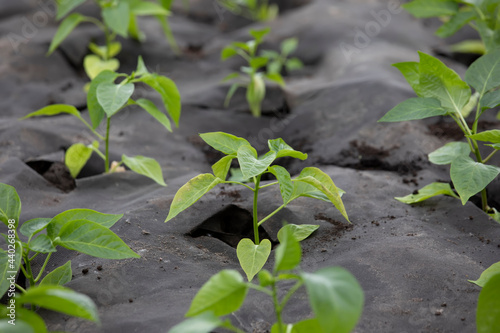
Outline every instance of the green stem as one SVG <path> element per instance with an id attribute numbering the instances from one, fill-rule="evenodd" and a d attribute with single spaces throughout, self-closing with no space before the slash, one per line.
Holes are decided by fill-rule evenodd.
<path id="1" fill-rule="evenodd" d="M 300 281 L 298 281 L 287 293 L 283 298 L 282 301 L 280 305 L 280 309 L 282 312 L 286 304 L 294 293 L 302 286 L 302 282 Z"/>
<path id="2" fill-rule="evenodd" d="M 91 148 L 91 149 L 99 155 L 104 161 L 106 160 L 106 156 L 97 148 L 92 145 Z"/>
<path id="3" fill-rule="evenodd" d="M 283 333 L 285 333 L 283 329 L 284 329 L 284 324 L 282 318 L 282 309 L 278 301 L 276 284 L 274 281 L 272 284 L 272 296 L 275 309 L 278 327 L 278 332 Z"/>
<path id="4" fill-rule="evenodd" d="M 254 177 L 254 179 L 255 185 L 253 203 L 253 222 L 254 232 L 255 244 L 258 245 L 260 244 L 258 226 L 259 228 L 257 209 L 257 205 L 259 186 L 261 178 L 261 175 Z"/>
<path id="5" fill-rule="evenodd" d="M 493 157 L 493 156 L 498 150 L 495 149 L 495 150 L 488 155 L 484 160 L 483 158 L 483 163 L 485 163 L 489 161 L 489 159 Z"/>
<path id="6" fill-rule="evenodd" d="M 243 183 L 235 181 L 225 181 L 222 183 L 229 184 L 234 184 L 241 185 L 246 187 L 252 191 L 254 191 L 254 188 L 251 187 Z"/>
<path id="7" fill-rule="evenodd" d="M 90 129 L 94 135 L 96 135 L 100 140 L 104 140 L 104 137 L 98 133 L 98 132 L 94 130 L 90 124 L 83 118 L 81 116 L 77 116 L 78 119 L 84 123 L 86 127 Z"/>
<path id="8" fill-rule="evenodd" d="M 23 258 L 25 259 L 26 269 L 26 271 L 25 272 L 23 268 L 23 273 L 24 273 L 26 278 L 29 280 L 30 284 L 30 288 L 34 286 L 36 282 L 33 277 L 33 274 L 31 269 L 31 265 L 28 260 L 27 262 L 27 257 Z M 22 264 L 21 267 L 22 269 Z"/>
<path id="9" fill-rule="evenodd" d="M 260 189 L 268 187 L 274 185 L 279 184 L 280 183 L 276 181 L 277 182 L 273 182 L 262 186 L 260 186 Z"/>
<path id="10" fill-rule="evenodd" d="M 17 289 L 19 289 L 21 292 L 26 293 L 26 290 L 18 284 L 16 283 L 15 285 Z"/>
<path id="11" fill-rule="evenodd" d="M 38 276 L 36 277 L 34 281 L 37 282 L 38 282 L 41 277 L 42 276 L 45 269 L 52 254 L 53 253 L 49 253 L 47 256 L 43 265 L 39 272 Z"/>
<path id="12" fill-rule="evenodd" d="M 261 220 L 258 224 L 259 227 L 262 224 L 278 212 L 286 206 L 286 204 L 283 204 L 267 216 Z"/>
<path id="13" fill-rule="evenodd" d="M 108 116 L 107 118 L 106 134 L 105 141 L 105 173 L 108 173 L 109 171 L 110 164 L 109 161 L 109 144 L 110 126 L 110 119 Z"/>
<path id="14" fill-rule="evenodd" d="M 266 288 L 259 285 L 256 285 L 252 283 L 248 283 L 248 287 L 250 288 L 261 292 L 267 294 L 267 295 L 272 297 L 272 292 Z"/>
<path id="15" fill-rule="evenodd" d="M 181 51 L 172 32 L 172 31 L 168 22 L 168 18 L 167 17 L 157 16 L 157 17 L 161 24 L 164 33 L 168 42 L 176 55 L 180 55 Z"/>
<path id="16" fill-rule="evenodd" d="M 40 253 L 37 253 L 30 258 L 28 258 L 29 263 L 30 262 L 36 258 Z"/>

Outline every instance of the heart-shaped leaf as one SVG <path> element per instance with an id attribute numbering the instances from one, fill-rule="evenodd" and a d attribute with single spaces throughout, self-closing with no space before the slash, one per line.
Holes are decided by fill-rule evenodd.
<path id="1" fill-rule="evenodd" d="M 116 59 L 103 60 L 95 55 L 87 55 L 84 59 L 84 68 L 87 75 L 91 80 L 93 79 L 103 71 L 106 70 L 115 71 L 119 68 L 120 64 L 118 60 Z"/>
<path id="2" fill-rule="evenodd" d="M 128 83 L 123 85 L 119 84 L 107 83 L 103 83 L 99 85 L 98 84 L 96 92 L 97 99 L 102 108 L 109 118 L 117 112 L 127 103 L 129 99 L 132 95 L 134 91 L 134 83 Z"/>
<path id="3" fill-rule="evenodd" d="M 249 283 L 253 278 L 262 268 L 266 262 L 271 252 L 271 242 L 267 239 L 262 240 L 259 245 L 254 244 L 254 242 L 248 238 L 244 238 L 238 243 L 237 250 L 237 256 L 239 260 L 241 266 L 243 270 L 246 273 Z"/>
<path id="4" fill-rule="evenodd" d="M 130 11 L 129 4 L 125 1 L 121 1 L 116 3 L 116 5 L 109 6 L 104 8 L 101 13 L 104 20 L 104 23 L 119 35 L 125 38 L 127 37 L 127 33 L 130 21 Z"/>

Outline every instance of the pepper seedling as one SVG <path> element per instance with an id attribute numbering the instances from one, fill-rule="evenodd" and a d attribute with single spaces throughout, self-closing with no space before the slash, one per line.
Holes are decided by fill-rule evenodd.
<path id="1" fill-rule="evenodd" d="M 436 116 L 449 116 L 455 121 L 464 134 L 466 142 L 451 142 L 429 154 L 430 162 L 440 165 L 450 165 L 450 177 L 463 205 L 475 194 L 481 192 L 482 209 L 500 223 L 500 215 L 495 209 L 488 206 L 486 186 L 500 174 L 500 167 L 486 164 L 500 148 L 500 130 L 491 130 L 478 132 L 478 124 L 480 117 L 483 113 L 500 105 L 500 50 L 498 49 L 479 58 L 467 69 L 464 82 L 457 73 L 448 67 L 435 57 L 419 52 L 420 62 L 408 62 L 398 63 L 393 65 L 399 69 L 413 89 L 418 97 L 409 99 L 397 105 L 378 121 L 383 122 L 395 122 L 420 119 Z M 442 194 L 457 197 L 448 183 L 432 183 L 419 190 L 417 194 L 395 198 L 400 201 L 409 204 L 422 201 L 434 196 Z M 483 158 L 479 149 L 478 141 L 487 142 L 486 146 L 493 149 L 487 157 Z M 470 114 L 473 118 L 472 126 L 465 120 Z M 471 87 L 475 89 L 475 94 L 471 93 Z M 472 152 L 474 159 L 469 156 Z"/>
<path id="2" fill-rule="evenodd" d="M 13 313 L 9 310 L 15 307 L 16 325 L 24 332 L 48 332 L 43 320 L 35 311 L 36 306 L 97 322 L 99 322 L 97 308 L 92 299 L 85 295 L 62 286 L 72 280 L 71 260 L 45 275 L 50 258 L 57 250 L 57 246 L 99 258 L 112 259 L 139 258 L 140 256 L 133 251 L 110 228 L 124 215 L 104 214 L 88 209 L 72 209 L 59 214 L 52 218 L 36 218 L 26 221 L 20 227 L 21 201 L 14 187 L 0 183 L 0 221 L 9 228 L 4 236 L 7 244 L 7 250 L 0 249 L 0 295 L 8 295 L 10 309 L 3 305 L 0 306 L 0 328 L 12 327 L 6 313 Z M 37 275 L 33 268 L 33 260 L 42 255 L 46 256 L 42 266 Z M 16 283 L 17 273 L 24 275 L 29 285 L 24 287 Z M 26 242 L 21 240 L 19 233 L 27 238 Z M 23 306 L 31 304 L 31 311 Z"/>
<path id="3" fill-rule="evenodd" d="M 139 41 L 146 39 L 144 35 L 139 28 L 137 21 L 137 17 L 142 16 L 155 16 L 161 24 L 167 39 L 175 52 L 179 55 L 180 51 L 170 29 L 167 18 L 170 14 L 170 7 L 173 0 L 159 0 L 160 4 L 154 2 L 141 0 L 95 0 L 95 2 L 100 8 L 102 20 L 92 17 L 71 12 L 85 2 L 85 0 L 66 0 L 57 2 L 57 20 L 63 19 L 50 45 L 48 53 L 49 55 L 54 52 L 76 27 L 82 23 L 91 23 L 95 25 L 104 33 L 106 45 L 100 46 L 90 42 L 89 49 L 94 53 L 85 57 L 84 62 L 84 69 L 91 80 L 95 78 L 101 71 L 107 70 L 116 71 L 119 67 L 119 62 L 115 57 L 121 50 L 121 43 L 116 40 L 118 35 L 124 38 L 131 37 Z"/>
<path id="4" fill-rule="evenodd" d="M 182 333 L 187 332 L 208 333 L 219 327 L 238 333 L 246 332 L 234 326 L 229 319 L 220 318 L 239 310 L 243 304 L 248 293 L 252 289 L 264 294 L 272 299 L 276 317 L 276 322 L 271 329 L 271 333 L 329 332 L 342 333 L 347 333 L 352 331 L 361 317 L 364 303 L 364 292 L 354 276 L 346 270 L 340 267 L 329 267 L 320 269 L 313 273 L 304 272 L 297 268 L 302 258 L 302 251 L 298 238 L 289 225 L 281 229 L 279 235 L 280 244 L 275 251 L 275 260 L 273 272 L 263 270 L 258 274 L 259 284 L 245 282 L 239 271 L 231 270 L 223 270 L 210 278 L 201 288 L 194 298 L 186 315 L 190 318 L 170 329 L 168 333 Z M 292 323 L 285 323 L 283 319 L 284 308 L 297 290 L 304 286 L 306 290 L 310 307 L 315 317 Z M 279 292 L 280 285 L 295 282 L 292 287 L 285 291 Z"/>
<path id="5" fill-rule="evenodd" d="M 279 84 L 284 89 L 285 83 L 281 74 L 281 69 L 285 66 L 289 71 L 301 68 L 302 64 L 298 58 L 287 59 L 288 56 L 295 51 L 298 43 L 296 39 L 288 39 L 283 42 L 281 46 L 281 54 L 274 51 L 263 51 L 257 56 L 257 51 L 259 46 L 270 31 L 270 27 L 262 30 L 250 30 L 250 35 L 255 38 L 245 43 L 241 42 L 233 42 L 222 50 L 220 58 L 224 61 L 238 55 L 248 62 L 248 66 L 241 67 L 241 72 L 234 72 L 225 77 L 222 82 L 240 79 L 231 85 L 225 100 L 224 106 L 228 107 L 231 99 L 238 88 L 242 87 L 246 88 L 246 98 L 252 114 L 256 117 L 260 117 L 261 113 L 261 106 L 266 94 L 266 80 Z M 267 66 L 267 72 L 262 70 Z"/>
<path id="6" fill-rule="evenodd" d="M 305 167 L 297 178 L 292 179 L 290 174 L 285 168 L 278 165 L 270 166 L 277 158 L 288 157 L 305 160 L 308 155 L 295 150 L 287 144 L 280 138 L 267 141 L 270 151 L 258 158 L 256 151 L 247 140 L 222 132 L 200 133 L 201 138 L 210 146 L 226 155 L 212 166 L 213 174 L 208 173 L 199 175 L 191 179 L 177 191 L 171 205 L 165 222 L 167 222 L 192 205 L 218 184 L 237 184 L 245 187 L 253 192 L 253 221 L 254 241 L 247 238 L 241 240 L 237 247 L 237 255 L 241 265 L 249 280 L 264 266 L 271 251 L 271 242 L 267 239 L 260 241 L 258 228 L 265 222 L 294 200 L 300 197 L 307 197 L 321 200 L 332 203 L 340 212 L 348 222 L 349 220 L 341 196 L 344 192 L 335 185 L 333 181 L 326 173 L 315 167 Z M 279 186 L 283 204 L 259 221 L 258 216 L 258 195 L 260 190 L 275 185 Z M 254 187 L 237 181 L 226 180 L 233 159 L 237 159 L 244 178 L 253 180 Z M 261 179 L 264 174 L 272 174 L 278 181 L 261 186 Z"/>
<path id="7" fill-rule="evenodd" d="M 168 117 L 150 100 L 143 98 L 135 100 L 131 98 L 137 83 L 144 83 L 159 93 L 163 101 L 165 109 L 174 122 L 178 126 L 181 113 L 181 101 L 179 92 L 174 82 L 168 78 L 154 73 L 149 73 L 141 57 L 139 57 L 137 69 L 130 75 L 105 70 L 95 77 L 91 82 L 87 96 L 87 103 L 91 124 L 86 121 L 74 106 L 61 104 L 51 105 L 27 115 L 23 119 L 39 116 L 52 116 L 64 113 L 71 114 L 85 124 L 97 138 L 92 144 L 86 145 L 79 143 L 74 144 L 66 151 L 65 162 L 72 176 L 76 178 L 93 153 L 94 152 L 104 160 L 105 173 L 114 172 L 119 165 L 124 164 L 135 172 L 150 178 L 162 186 L 166 186 L 159 163 L 152 158 L 141 156 L 130 157 L 122 154 L 122 160 L 111 167 L 109 157 L 109 141 L 111 122 L 112 117 L 129 105 L 137 105 L 153 117 L 169 131 L 172 131 L 171 123 Z M 103 137 L 96 130 L 106 117 L 106 133 Z M 104 142 L 105 146 L 104 154 L 99 148 L 99 141 Z M 122 80 L 118 83 L 114 83 L 118 79 Z"/>
<path id="8" fill-rule="evenodd" d="M 500 12 L 500 2 L 491 0 L 477 1 L 447 0 L 436 1 L 435 0 L 414 0 L 401 6 L 417 18 L 423 18 L 438 17 L 443 18 L 444 24 L 440 26 L 436 33 L 437 36 L 444 38 L 450 37 L 466 25 L 470 26 L 478 32 L 481 40 L 466 40 L 451 46 L 452 51 L 457 52 L 485 54 L 500 46 L 500 28 L 498 19 Z"/>

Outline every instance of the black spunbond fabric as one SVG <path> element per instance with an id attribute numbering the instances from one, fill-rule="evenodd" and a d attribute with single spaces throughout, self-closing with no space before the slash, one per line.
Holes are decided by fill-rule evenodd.
<path id="1" fill-rule="evenodd" d="M 168 223 L 164 223 L 171 202 L 178 188 L 199 173 L 211 172 L 210 166 L 221 157 L 198 137 L 198 132 L 223 131 L 246 138 L 262 153 L 267 151 L 267 139 L 282 137 L 289 145 L 310 155 L 307 161 L 279 159 L 296 176 L 304 166 L 321 167 L 346 194 L 342 197 L 352 224 L 348 224 L 331 204 L 307 198 L 296 199 L 262 226 L 273 242 L 282 222 L 321 225 L 311 237 L 303 241 L 303 271 L 313 271 L 326 266 L 342 266 L 356 276 L 366 296 L 363 314 L 354 332 L 475 332 L 475 310 L 480 289 L 466 280 L 477 279 L 483 270 L 500 259 L 500 226 L 469 201 L 465 206 L 452 197 L 437 197 L 411 207 L 394 200 L 432 182 L 449 180 L 447 168 L 430 164 L 426 155 L 449 141 L 461 139 L 452 125 L 439 119 L 390 124 L 375 122 L 396 104 L 415 95 L 391 63 L 417 60 L 417 49 L 427 53 L 446 44 L 406 12 L 388 7 L 391 1 L 289 1 L 283 16 L 268 24 L 273 28 L 263 47 L 275 49 L 284 38 L 299 37 L 297 55 L 307 66 L 287 77 L 287 88 L 269 87 L 261 119 L 250 116 L 243 89 L 235 95 L 228 109 L 222 106 L 228 86 L 219 84 L 221 79 L 244 64 L 236 59 L 221 63 L 220 50 L 231 41 L 248 39 L 248 29 L 267 25 L 238 19 L 208 1 L 190 1 L 190 9 L 177 4 L 170 22 L 184 55 L 178 56 L 171 51 L 155 19 L 139 20 L 148 39 L 142 44 L 124 39 L 120 72 L 134 71 L 138 55 L 142 55 L 148 68 L 176 81 L 184 101 L 180 127 L 169 133 L 149 115 L 131 106 L 112 118 L 110 152 L 114 160 L 124 154 L 149 156 L 160 162 L 168 187 L 163 187 L 131 171 L 104 175 L 101 161 L 94 156 L 71 188 L 64 187 L 65 177 L 48 177 L 45 168 L 62 161 L 65 149 L 75 142 L 92 143 L 93 136 L 76 118 L 66 115 L 18 120 L 27 114 L 52 103 L 69 103 L 78 107 L 86 118 L 84 85 L 87 80 L 81 66 L 88 41 L 101 36 L 92 26 L 81 25 L 51 57 L 44 57 L 57 25 L 52 19 L 24 43 L 13 45 L 11 32 L 21 36 L 24 19 L 30 20 L 40 8 L 26 0 L 7 5 L 0 19 L 0 181 L 16 187 L 22 201 L 21 222 L 37 217 L 52 217 L 67 209 L 86 208 L 125 216 L 111 228 L 142 258 L 122 260 L 104 260 L 61 249 L 51 259 L 48 268 L 53 269 L 71 259 L 74 278 L 68 286 L 91 297 L 98 306 L 102 326 L 49 311 L 40 311 L 51 330 L 95 333 L 164 332 L 182 320 L 196 292 L 214 274 L 223 269 L 240 269 L 234 248 L 230 246 L 237 234 L 223 240 L 208 235 L 238 218 L 243 225 L 252 211 L 252 193 L 243 187 L 220 185 Z M 233 323 L 247 332 L 268 332 L 274 319 L 271 300 L 251 291 L 241 311 L 229 316 Z M 312 316 L 302 289 L 285 310 L 284 321 L 295 321 Z M 282 204 L 278 188 L 268 188 L 260 192 L 259 213 L 263 217 Z M 462 75 L 466 67 L 450 58 L 442 59 Z M 140 88 L 140 96 L 161 102 L 155 92 Z M 498 128 L 499 122 L 491 117 L 483 128 Z M 379 32 L 368 34 L 381 17 Z M 492 197 L 498 196 L 496 182 L 489 190 Z M 87 4 L 82 9 L 92 14 L 91 5 Z M 265 268 L 273 266 L 273 253 Z"/>

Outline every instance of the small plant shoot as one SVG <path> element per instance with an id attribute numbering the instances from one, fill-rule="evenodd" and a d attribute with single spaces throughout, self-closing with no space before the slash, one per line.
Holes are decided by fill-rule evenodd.
<path id="1" fill-rule="evenodd" d="M 333 181 L 326 173 L 315 167 L 305 167 L 297 178 L 292 179 L 290 173 L 283 167 L 276 165 L 270 166 L 279 157 L 290 157 L 305 160 L 307 155 L 292 148 L 280 138 L 268 141 L 269 152 L 259 157 L 256 151 L 247 140 L 222 132 L 200 133 L 201 138 L 210 146 L 226 155 L 212 166 L 213 174 L 208 173 L 199 175 L 190 180 L 178 190 L 173 200 L 165 222 L 167 222 L 192 205 L 218 184 L 237 184 L 245 187 L 253 192 L 253 222 L 254 240 L 242 239 L 237 246 L 237 255 L 241 265 L 249 280 L 264 266 L 271 252 L 271 244 L 268 239 L 260 240 L 258 227 L 284 208 L 292 201 L 300 197 L 308 197 L 332 203 L 337 208 L 347 221 L 349 221 L 341 196 L 344 192 L 335 185 Z M 259 191 L 270 186 L 279 186 L 283 202 L 278 208 L 259 221 L 258 216 L 258 199 Z M 243 178 L 253 180 L 254 187 L 237 181 L 226 180 L 231 164 L 234 159 L 238 161 Z M 262 186 L 261 178 L 265 174 L 271 174 L 278 180 Z M 295 227 L 309 234 L 313 231 L 314 226 L 305 225 Z"/>
<path id="2" fill-rule="evenodd" d="M 259 292 L 272 299 L 277 322 L 271 327 L 271 333 L 347 333 L 353 330 L 362 314 L 364 299 L 363 290 L 353 275 L 341 267 L 329 267 L 320 269 L 313 273 L 302 272 L 298 267 L 302 258 L 302 251 L 299 241 L 295 236 L 292 230 L 285 227 L 280 232 L 280 244 L 275 251 L 275 259 L 273 271 L 261 270 L 258 275 L 259 284 L 245 282 L 240 273 L 234 270 L 224 270 L 211 277 L 201 288 L 194 298 L 186 315 L 188 319 L 172 328 L 168 333 L 183 333 L 187 332 L 208 333 L 219 327 L 238 333 L 246 332 L 232 325 L 230 318 L 222 318 L 239 310 L 243 304 L 250 289 Z M 285 323 L 283 319 L 284 308 L 290 300 L 299 301 L 291 297 L 303 286 L 306 288 L 309 304 L 314 316 L 294 323 Z M 279 287 L 285 283 L 290 286 L 291 281 L 295 283 L 285 291 L 279 293 Z"/>
<path id="3" fill-rule="evenodd" d="M 498 18 L 500 13 L 500 2 L 493 0 L 467 1 L 458 0 L 414 0 L 401 6 L 417 18 L 422 18 L 439 17 L 444 22 L 436 32 L 437 36 L 444 38 L 450 37 L 465 26 L 467 25 L 477 31 L 482 40 L 467 40 L 451 46 L 451 50 L 455 52 L 484 54 L 489 52 L 500 46 L 500 31 L 498 22 Z"/>
<path id="4" fill-rule="evenodd" d="M 87 103 L 91 124 L 86 121 L 74 106 L 61 104 L 51 105 L 27 115 L 23 119 L 39 116 L 52 116 L 64 113 L 73 115 L 81 121 L 95 136 L 96 140 L 88 145 L 77 143 L 73 145 L 66 151 L 65 162 L 72 176 L 76 178 L 91 156 L 93 152 L 103 159 L 106 173 L 116 172 L 123 163 L 133 171 L 150 178 L 162 186 L 166 186 L 162 173 L 161 167 L 157 161 L 151 158 L 138 155 L 133 157 L 122 154 L 122 161 L 111 164 L 109 158 L 109 149 L 111 118 L 126 107 L 132 105 L 137 105 L 150 115 L 171 132 L 172 128 L 171 122 L 165 113 L 158 108 L 155 103 L 150 100 L 143 98 L 135 100 L 131 98 L 135 89 L 135 84 L 142 83 L 152 88 L 161 96 L 164 108 L 176 126 L 178 126 L 181 113 L 181 101 L 179 92 L 174 82 L 168 78 L 154 73 L 149 73 L 141 57 L 139 57 L 137 69 L 130 75 L 113 72 L 109 70 L 105 70 L 98 74 L 91 82 L 87 96 Z M 104 136 L 98 133 L 97 129 L 105 118 L 106 132 Z M 104 153 L 99 147 L 104 143 Z M 116 80 L 121 80 L 118 84 Z"/>
<path id="5" fill-rule="evenodd" d="M 478 133 L 478 122 L 483 113 L 500 105 L 500 48 L 479 58 L 470 66 L 465 75 L 465 81 L 454 71 L 432 56 L 420 52 L 420 62 L 410 62 L 398 63 L 394 65 L 400 70 L 418 97 L 409 99 L 399 104 L 378 121 L 385 122 L 395 122 L 422 119 L 434 116 L 449 116 L 455 121 L 464 134 L 466 142 L 451 142 L 429 154 L 429 159 L 432 163 L 442 165 L 450 165 L 450 177 L 463 205 L 473 196 L 480 192 L 482 203 L 482 209 L 495 219 L 500 222 L 499 214 L 495 209 L 488 206 L 486 187 L 500 174 L 500 167 L 486 164 L 500 148 L 500 130 L 489 130 Z M 436 195 L 443 194 L 457 197 L 449 185 L 441 183 L 434 183 L 424 187 L 416 194 L 398 198 L 398 200 L 409 204 L 425 200 Z M 490 154 L 485 157 L 481 156 L 478 141 L 492 148 Z M 466 122 L 466 117 L 471 117 L 472 127 Z M 476 91 L 472 94 L 471 87 Z"/>
<path id="6" fill-rule="evenodd" d="M 104 214 L 88 209 L 74 209 L 63 212 L 52 218 L 36 218 L 26 221 L 20 226 L 21 202 L 15 188 L 5 184 L 0 184 L 0 221 L 7 226 L 7 234 L 3 234 L 7 244 L 7 250 L 0 249 L 0 295 L 7 295 L 11 300 L 15 298 L 16 314 L 16 326 L 25 327 L 24 332 L 48 332 L 43 320 L 35 311 L 36 306 L 93 321 L 99 322 L 97 307 L 89 297 L 63 286 L 72 280 L 71 260 L 43 276 L 48 269 L 48 262 L 59 246 L 95 257 L 109 259 L 139 258 L 140 256 L 133 251 L 110 229 L 123 215 Z M 0 328 L 10 327 L 6 314 L 8 310 L 7 306 L 0 304 Z M 46 256 L 42 267 L 35 273 L 33 262 L 37 256 Z M 28 285 L 23 287 L 15 282 L 18 273 L 25 277 Z M 20 234 L 25 237 L 26 241 L 21 241 Z M 30 310 L 24 305 L 31 305 Z"/>
<path id="7" fill-rule="evenodd" d="M 79 24 L 86 23 L 91 23 L 97 26 L 105 35 L 105 45 L 100 46 L 92 42 L 88 45 L 92 54 L 86 56 L 84 60 L 84 68 L 91 81 L 102 71 L 107 70 L 116 71 L 119 67 L 119 62 L 115 57 L 122 49 L 121 43 L 116 40 L 118 35 L 124 38 L 130 37 L 142 42 L 146 38 L 137 23 L 137 16 L 155 16 L 161 24 L 168 41 L 175 52 L 179 54 L 180 52 L 170 29 L 167 18 L 170 13 L 171 0 L 159 0 L 159 3 L 141 0 L 93 0 L 99 6 L 102 20 L 72 12 L 86 1 L 84 0 L 66 0 L 57 2 L 57 19 L 62 21 L 55 35 L 49 48 L 48 54 L 52 54 Z"/>
<path id="8" fill-rule="evenodd" d="M 270 32 L 270 27 L 262 30 L 250 30 L 250 35 L 255 38 L 245 43 L 239 42 L 233 42 L 222 50 L 220 58 L 224 61 L 238 55 L 247 61 L 248 66 L 242 66 L 240 72 L 235 72 L 230 74 L 223 79 L 223 82 L 237 80 L 231 86 L 226 97 L 225 103 L 225 107 L 228 107 L 231 99 L 237 89 L 241 87 L 246 88 L 246 98 L 252 114 L 256 117 L 260 117 L 261 113 L 261 106 L 266 94 L 266 80 L 272 82 L 279 84 L 282 88 L 286 86 L 281 74 L 283 67 L 288 71 L 292 71 L 303 67 L 302 62 L 297 58 L 288 59 L 288 56 L 296 50 L 298 43 L 297 39 L 291 38 L 284 41 L 281 45 L 281 53 L 274 51 L 263 51 L 257 56 L 257 49 L 267 34 Z M 263 70 L 267 67 L 266 71 Z"/>
<path id="9" fill-rule="evenodd" d="M 219 4 L 234 14 L 240 16 L 244 17 L 250 20 L 257 21 L 269 21 L 273 20 L 278 16 L 279 12 L 279 8 L 277 4 L 269 4 L 269 0 L 217 0 Z"/>

